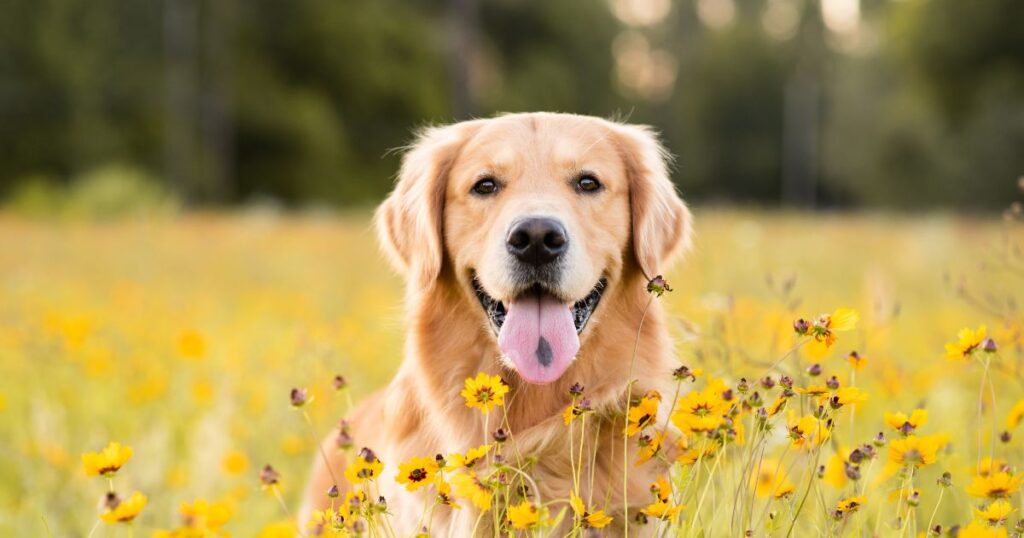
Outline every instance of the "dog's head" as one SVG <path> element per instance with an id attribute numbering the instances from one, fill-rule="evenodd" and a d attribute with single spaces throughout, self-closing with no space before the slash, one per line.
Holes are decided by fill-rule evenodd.
<path id="1" fill-rule="evenodd" d="M 413 290 L 427 291 L 449 272 L 463 292 L 480 305 L 481 330 L 494 334 L 506 362 L 530 383 L 547 383 L 558 379 L 574 359 L 579 348 L 600 315 L 601 298 L 633 271 L 653 278 L 687 244 L 690 230 L 689 212 L 676 193 L 666 171 L 665 152 L 649 129 L 583 116 L 541 113 L 510 115 L 426 129 L 405 156 L 396 188 L 375 215 L 382 244 Z"/>

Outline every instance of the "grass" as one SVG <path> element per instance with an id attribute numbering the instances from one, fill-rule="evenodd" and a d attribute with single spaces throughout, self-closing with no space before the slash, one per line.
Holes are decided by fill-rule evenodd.
<path id="1" fill-rule="evenodd" d="M 291 387 L 307 387 L 313 399 L 304 409 L 316 432 L 328 432 L 346 406 L 330 387 L 335 374 L 345 374 L 354 400 L 389 381 L 401 358 L 401 284 L 376 253 L 365 215 L 288 217 L 243 213 L 105 222 L 47 222 L 0 216 L 0 463 L 0 536 L 85 536 L 97 521 L 97 504 L 108 485 L 84 474 L 79 456 L 116 440 L 134 447 L 134 457 L 116 477 L 117 490 L 145 492 L 150 502 L 131 526 L 100 526 L 95 536 L 145 535 L 180 524 L 179 504 L 202 498 L 220 502 L 230 517 L 222 528 L 237 536 L 286 536 L 291 528 L 277 498 L 261 489 L 257 476 L 266 462 L 282 473 L 277 491 L 286 506 L 294 507 L 316 450 L 303 417 L 287 404 Z M 972 521 L 971 508 L 992 503 L 966 493 L 980 454 L 1006 459 L 1012 473 L 1022 461 L 1020 436 L 1011 431 L 1009 443 L 993 439 L 1008 428 L 1007 415 L 1021 397 L 1021 316 L 1016 306 L 1024 278 L 1024 261 L 1007 245 L 1022 243 L 1021 227 L 993 221 L 934 216 L 808 215 L 718 211 L 697 212 L 697 247 L 668 278 L 675 291 L 666 295 L 681 363 L 704 374 L 681 384 L 680 396 L 709 388 L 710 378 L 722 379 L 743 400 L 736 383 L 785 370 L 800 389 L 834 376 L 868 394 L 865 403 L 828 412 L 830 436 L 820 447 L 792 448 L 783 411 L 771 432 L 758 432 L 755 412 L 733 418 L 746 425 L 745 444 L 706 452 L 708 440 L 692 434 L 690 447 L 701 455 L 673 472 L 671 503 L 686 504 L 671 533 L 728 535 L 750 527 L 759 535 L 866 535 L 873 530 L 897 536 L 925 530 L 930 520 L 947 528 Z M 908 475 L 886 467 L 897 432 L 884 424 L 883 413 L 926 408 L 932 418 L 917 434 L 947 436 L 933 462 Z M 861 321 L 823 355 L 809 356 L 806 344 L 770 368 L 803 340 L 792 329 L 794 319 L 815 317 L 840 307 L 855 308 Z M 963 328 L 986 324 L 1000 351 L 963 362 L 946 361 L 944 347 Z M 883 430 L 890 440 L 860 466 L 860 481 L 842 479 L 843 456 Z M 838 501 L 864 491 L 868 504 L 842 519 L 829 517 Z M 793 493 L 777 500 L 760 496 L 745 477 L 766 474 L 761 494 L 790 481 Z M 813 415 L 814 398 L 798 394 L 786 406 L 800 417 Z M 844 357 L 854 349 L 868 362 L 854 373 Z M 1010 531 L 1021 512 L 1021 496 L 1013 493 Z M 825 375 L 812 380 L 805 371 L 818 362 Z M 947 490 L 935 482 L 948 470 L 954 483 Z M 767 405 L 780 393 L 761 390 Z"/>

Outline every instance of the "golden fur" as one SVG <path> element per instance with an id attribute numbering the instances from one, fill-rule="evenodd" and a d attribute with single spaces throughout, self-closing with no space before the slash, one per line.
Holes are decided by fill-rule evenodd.
<path id="1" fill-rule="evenodd" d="M 512 389 L 506 397 L 508 426 L 521 453 L 535 455 L 539 462 L 533 473 L 543 499 L 567 498 L 573 479 L 567 454 L 568 438 L 561 414 L 569 402 L 568 387 L 581 382 L 596 412 L 587 419 L 588 441 L 598 446 L 594 470 L 584 469 L 582 488 L 596 499 L 607 499 L 607 511 L 622 525 L 622 421 L 631 357 L 648 295 L 644 285 L 688 245 L 690 217 L 666 173 L 665 153 L 649 129 L 583 116 L 543 113 L 509 115 L 426 129 L 406 154 L 395 189 L 377 211 L 376 223 L 384 250 L 407 279 L 406 309 L 408 321 L 404 360 L 392 383 L 362 403 L 349 419 L 357 448 L 370 446 L 387 466 L 379 483 L 393 516 L 391 522 L 399 536 L 414 535 L 424 502 L 432 502 L 433 493 L 423 490 L 410 493 L 392 480 L 398 464 L 412 457 L 461 452 L 481 444 L 487 435 L 480 412 L 466 407 L 460 394 L 465 379 L 482 371 L 501 375 Z M 582 334 L 578 357 L 561 378 L 547 385 L 526 384 L 502 358 L 485 315 L 471 290 L 471 270 L 491 294 L 502 301 L 509 298 L 499 258 L 510 219 L 534 211 L 559 215 L 577 246 L 563 291 L 566 299 L 582 299 L 603 275 L 609 287 Z M 671 394 L 671 372 L 676 365 L 660 305 L 655 300 L 644 318 L 636 355 L 633 395 L 652 389 Z M 462 510 L 436 509 L 431 528 L 435 535 L 468 536 L 478 516 L 465 501 Z M 648 486 L 664 468 L 655 462 L 628 470 L 630 506 L 649 503 Z M 333 480 L 321 460 L 317 460 L 300 517 L 307 522 L 310 511 L 329 502 L 325 494 Z M 565 186 L 566 178 L 582 170 L 597 172 L 606 190 L 599 196 L 585 197 Z M 468 194 L 473 183 L 485 172 L 508 179 L 501 195 L 484 203 Z M 343 482 L 344 455 L 336 450 L 333 436 L 324 442 L 334 474 Z"/>

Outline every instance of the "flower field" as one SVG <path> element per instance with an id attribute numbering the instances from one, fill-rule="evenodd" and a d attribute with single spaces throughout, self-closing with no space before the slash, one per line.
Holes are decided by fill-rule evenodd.
<path id="1" fill-rule="evenodd" d="M 388 382 L 402 357 L 401 284 L 377 253 L 366 214 L 283 216 L 253 212 L 105 222 L 45 222 L 0 215 L 0 536 L 203 536 L 390 535 L 386 506 L 365 495 L 350 495 L 311 523 L 291 521 L 319 442 L 357 400 Z M 666 279 L 674 290 L 654 299 L 667 305 L 681 369 L 666 373 L 677 394 L 633 394 L 623 441 L 640 445 L 641 466 L 656 458 L 673 462 L 672 471 L 653 485 L 645 509 L 629 515 L 629 535 L 750 536 L 917 536 L 959 528 L 959 537 L 1021 535 L 1024 432 L 1017 428 L 1024 411 L 1024 317 L 1019 308 L 1024 288 L 1024 227 L 1015 222 L 936 216 L 801 215 L 730 211 L 696 211 L 696 247 Z M 567 491 L 564 499 L 540 499 L 520 493 L 529 468 L 511 469 L 509 439 L 497 438 L 470 453 L 402 462 L 377 460 L 370 447 L 352 447 L 348 481 L 364 492 L 394 469 L 405 486 L 435 500 L 431 511 L 479 508 L 504 533 L 544 536 L 555 526 L 579 536 L 623 526 L 619 508 L 580 491 Z M 473 378 L 459 397 L 499 427 L 505 395 L 501 379 Z M 583 429 L 587 419 L 586 387 L 566 396 L 565 427 Z"/>

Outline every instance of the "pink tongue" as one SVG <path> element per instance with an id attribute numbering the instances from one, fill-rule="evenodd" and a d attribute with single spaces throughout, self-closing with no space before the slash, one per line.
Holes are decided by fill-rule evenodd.
<path id="1" fill-rule="evenodd" d="M 511 359 L 518 372 L 526 381 L 536 384 L 545 384 L 557 380 L 569 366 L 579 348 L 579 341 L 570 307 L 545 294 L 540 296 L 529 294 L 511 302 L 507 307 L 507 314 L 498 336 L 499 347 L 505 355 Z"/>

